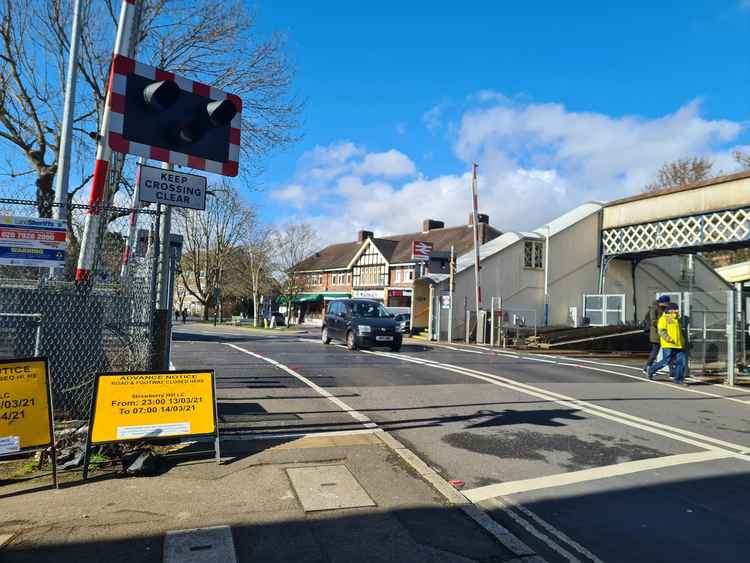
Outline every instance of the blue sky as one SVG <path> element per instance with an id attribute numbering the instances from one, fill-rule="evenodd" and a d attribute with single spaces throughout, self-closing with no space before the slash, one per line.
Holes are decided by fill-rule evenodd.
<path id="1" fill-rule="evenodd" d="M 639 191 L 664 160 L 701 154 L 712 157 L 721 171 L 733 171 L 730 150 L 750 143 L 750 65 L 747 46 L 750 29 L 750 0 L 522 2 L 488 1 L 274 1 L 259 4 L 259 28 L 265 33 L 277 31 L 287 34 L 290 55 L 297 68 L 295 91 L 305 102 L 303 140 L 269 159 L 260 183 L 264 191 L 250 195 L 268 221 L 303 220 L 312 222 L 326 239 L 349 240 L 358 228 L 373 228 L 381 234 L 416 230 L 421 218 L 443 219 L 452 224 L 464 222 L 469 210 L 467 170 L 474 158 L 480 163 L 480 205 L 501 230 L 533 228 L 581 202 L 594 199 L 610 199 Z"/>

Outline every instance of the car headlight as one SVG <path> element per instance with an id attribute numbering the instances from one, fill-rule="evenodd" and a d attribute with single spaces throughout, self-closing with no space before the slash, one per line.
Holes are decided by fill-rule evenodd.
<path id="1" fill-rule="evenodd" d="M 372 330 L 370 326 L 368 325 L 359 325 L 358 327 L 358 331 L 359 335 L 370 334 Z"/>

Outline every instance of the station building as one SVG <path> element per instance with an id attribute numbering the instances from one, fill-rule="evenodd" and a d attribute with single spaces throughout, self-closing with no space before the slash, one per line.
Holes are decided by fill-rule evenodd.
<path id="1" fill-rule="evenodd" d="M 482 300 L 481 308 L 489 310 L 493 302 L 501 310 L 506 322 L 540 326 L 562 326 L 639 324 L 646 315 L 648 306 L 658 295 L 667 294 L 705 330 L 722 331 L 726 313 L 726 294 L 734 287 L 700 256 L 705 251 L 733 249 L 750 246 L 750 172 L 744 172 L 652 193 L 647 193 L 607 203 L 595 202 L 586 203 L 531 231 L 503 233 L 480 247 Z M 432 274 L 415 283 L 414 299 L 428 303 L 427 312 L 412 319 L 412 326 L 440 326 L 440 335 L 445 339 L 448 325 L 449 275 Z M 454 338 L 465 335 L 467 321 L 466 311 L 475 310 L 474 257 L 470 251 L 458 258 L 454 281 L 452 331 Z"/>

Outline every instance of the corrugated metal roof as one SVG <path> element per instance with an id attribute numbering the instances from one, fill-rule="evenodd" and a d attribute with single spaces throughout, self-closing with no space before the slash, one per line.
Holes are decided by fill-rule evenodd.
<path id="1" fill-rule="evenodd" d="M 536 232 L 546 237 L 547 232 L 547 224 L 550 228 L 549 236 L 553 236 L 575 224 L 589 216 L 599 211 L 604 205 L 604 203 L 596 202 L 587 202 L 577 207 L 554 219 L 548 223 L 534 230 Z"/>
<path id="2" fill-rule="evenodd" d="M 547 234 L 547 225 L 551 226 L 549 236 L 553 236 L 597 212 L 604 206 L 600 202 L 589 202 L 579 206 L 564 214 L 554 219 L 547 224 L 530 232 L 507 232 L 480 247 L 480 262 L 524 239 L 539 240 L 544 240 Z M 474 253 L 472 251 L 457 257 L 457 273 L 474 266 Z"/>

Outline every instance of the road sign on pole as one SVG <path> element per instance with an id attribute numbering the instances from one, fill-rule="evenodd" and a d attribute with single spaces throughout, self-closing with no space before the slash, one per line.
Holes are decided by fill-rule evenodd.
<path id="1" fill-rule="evenodd" d="M 429 242 L 419 241 L 412 241 L 412 260 L 429 261 L 433 248 L 433 244 Z"/>
<path id="2" fill-rule="evenodd" d="M 207 180 L 206 177 L 153 167 L 140 164 L 139 179 L 140 202 L 160 203 L 168 205 L 199 210 L 205 210 Z"/>

